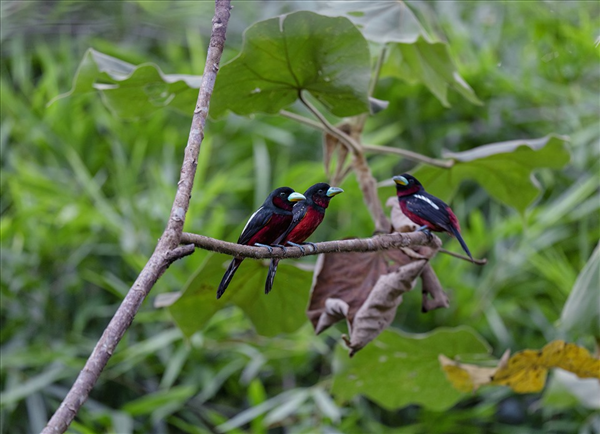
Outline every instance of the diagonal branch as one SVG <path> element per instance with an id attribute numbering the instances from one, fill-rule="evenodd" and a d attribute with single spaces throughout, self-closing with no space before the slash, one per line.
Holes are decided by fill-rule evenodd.
<path id="1" fill-rule="evenodd" d="M 200 149 L 204 136 L 204 129 L 210 101 L 224 46 L 226 30 L 230 15 L 230 0 L 215 0 L 215 16 L 212 21 L 212 30 L 203 77 L 189 135 L 176 193 L 168 223 L 153 253 L 108 325 L 69 392 L 41 434 L 53 434 L 65 432 L 83 404 L 124 334 L 131 324 L 142 303 L 156 282 L 172 262 L 192 252 L 188 246 L 179 247 L 183 227 L 190 200 Z"/>
<path id="2" fill-rule="evenodd" d="M 452 167 L 455 163 L 454 160 L 442 160 L 431 158 L 413 151 L 400 148 L 372 145 L 363 145 L 364 152 L 368 152 L 384 154 L 393 154 L 400 155 L 407 159 L 415 162 L 424 163 L 433 166 L 448 169 Z"/>
<path id="3" fill-rule="evenodd" d="M 399 155 L 407 159 L 418 163 L 422 163 L 441 168 L 450 168 L 455 164 L 454 160 L 444 160 L 432 158 L 419 153 L 401 148 L 390 147 L 386 146 L 362 144 L 362 148 L 365 153 L 388 154 L 394 154 Z M 280 115 L 296 121 L 315 129 L 333 134 L 326 126 L 321 123 L 315 121 L 298 114 L 284 110 L 279 111 Z"/>
<path id="4" fill-rule="evenodd" d="M 187 233 L 182 234 L 181 242 L 187 244 L 193 244 L 197 247 L 207 250 L 239 257 L 259 259 L 276 258 L 298 258 L 304 256 L 326 253 L 353 252 L 365 252 L 386 250 L 425 245 L 437 248 L 441 246 L 440 240 L 434 235 L 430 240 L 424 232 L 403 233 L 395 232 L 390 234 L 377 235 L 370 238 L 358 239 L 352 239 L 322 242 L 304 246 L 304 253 L 299 247 L 287 247 L 285 252 L 281 248 L 273 247 L 271 254 L 266 248 L 244 245 L 223 241 L 197 234 Z"/>

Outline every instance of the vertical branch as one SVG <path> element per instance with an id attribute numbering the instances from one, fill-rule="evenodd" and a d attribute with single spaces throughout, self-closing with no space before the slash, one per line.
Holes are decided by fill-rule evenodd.
<path id="1" fill-rule="evenodd" d="M 364 154 L 362 153 L 355 154 L 352 162 L 352 166 L 356 175 L 365 202 L 375 223 L 375 233 L 389 233 L 391 230 L 391 224 L 384 211 L 377 193 L 377 183 L 372 173 Z"/>
<path id="2" fill-rule="evenodd" d="M 210 101 L 224 46 L 226 30 L 230 14 L 230 0 L 216 0 L 212 29 L 203 78 L 195 108 L 176 193 L 167 225 L 153 253 L 105 330 L 72 387 L 61 404 L 44 429 L 41 434 L 64 433 L 85 401 L 124 334 L 131 324 L 136 313 L 153 286 L 172 262 L 191 251 L 180 252 L 178 248 L 190 200 L 200 147 L 204 137 L 204 129 Z"/>
<path id="3" fill-rule="evenodd" d="M 344 132 L 330 123 L 317 108 L 310 103 L 300 92 L 298 97 L 304 105 L 317 117 L 324 127 L 326 131 L 335 137 L 350 150 L 353 156 L 353 168 L 356 174 L 363 196 L 365 202 L 370 212 L 375 225 L 375 233 L 389 233 L 391 229 L 391 225 L 383 209 L 377 193 L 377 184 L 366 159 L 360 142 L 353 137 L 355 134 L 354 130 L 350 135 Z M 361 135 L 357 131 L 356 135 Z"/>

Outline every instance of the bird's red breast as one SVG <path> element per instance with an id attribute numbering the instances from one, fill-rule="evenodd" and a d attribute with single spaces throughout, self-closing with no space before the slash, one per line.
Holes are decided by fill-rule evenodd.
<path id="1" fill-rule="evenodd" d="M 286 241 L 290 241 L 296 243 L 302 243 L 312 234 L 322 221 L 324 217 L 324 213 L 320 212 L 309 206 L 303 218 L 290 232 L 286 238 Z"/>

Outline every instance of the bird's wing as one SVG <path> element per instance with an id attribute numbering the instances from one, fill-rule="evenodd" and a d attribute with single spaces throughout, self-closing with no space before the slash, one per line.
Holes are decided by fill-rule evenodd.
<path id="1" fill-rule="evenodd" d="M 447 231 L 449 231 L 451 226 L 453 225 L 450 216 L 449 206 L 439 199 L 426 193 L 418 193 L 413 195 L 412 195 L 405 200 L 408 211 L 434 224 Z"/>
<path id="2" fill-rule="evenodd" d="M 286 231 L 276 240 L 274 244 L 281 244 L 282 241 L 285 240 L 288 235 L 302 220 L 306 215 L 308 206 L 305 201 L 301 201 L 294 205 L 292 212 L 293 213 L 293 217 L 292 221 Z"/>
<path id="3" fill-rule="evenodd" d="M 261 207 L 252 215 L 246 224 L 238 240 L 238 244 L 247 244 L 254 235 L 268 224 L 271 219 L 273 215 L 272 211 L 264 207 Z"/>

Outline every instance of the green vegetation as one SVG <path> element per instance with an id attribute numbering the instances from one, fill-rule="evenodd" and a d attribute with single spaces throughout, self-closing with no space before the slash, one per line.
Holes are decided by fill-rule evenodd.
<path id="1" fill-rule="evenodd" d="M 315 257 L 281 264 L 274 290 L 268 297 L 260 293 L 266 269 L 261 262 L 246 260 L 221 301 L 213 296 L 228 257 L 201 251 L 172 265 L 156 285 L 69 431 L 73 433 L 139 433 L 272 432 L 311 433 L 598 432 L 598 404 L 575 379 L 554 370 L 543 393 L 519 395 L 504 387 L 485 387 L 473 394 L 459 393 L 447 382 L 436 358 L 441 353 L 473 364 L 499 358 L 505 350 L 539 349 L 554 339 L 565 339 L 595 350 L 599 336 L 597 298 L 599 224 L 600 114 L 597 34 L 600 6 L 585 2 L 542 3 L 518 2 L 371 4 L 358 14 L 352 5 L 298 2 L 237 2 L 228 30 L 227 44 L 212 106 L 220 117 L 208 122 L 185 230 L 234 242 L 248 217 L 275 186 L 289 185 L 297 190 L 326 179 L 321 132 L 274 113 L 283 107 L 310 118 L 285 81 L 306 90 L 332 123 L 364 111 L 369 72 L 386 42 L 388 55 L 373 95 L 390 106 L 367 119 L 361 142 L 411 150 L 433 158 L 457 161 L 451 169 L 421 166 L 395 155 L 369 154 L 369 164 L 378 182 L 413 169 L 431 192 L 451 201 L 473 255 L 489 259 L 484 268 L 440 254 L 431 263 L 451 300 L 449 308 L 422 314 L 418 290 L 406 294 L 391 328 L 349 360 L 340 339 L 347 327 L 342 322 L 316 337 L 304 315 Z M 1 432 L 40 432 L 72 383 L 113 313 L 152 251 L 169 215 L 186 139 L 209 36 L 213 2 L 60 2 L 48 3 L 2 3 L 2 175 L 1 179 L 2 303 Z M 241 53 L 245 29 L 262 19 L 245 33 L 246 40 L 257 37 L 274 53 L 281 34 L 272 17 L 300 9 L 314 12 L 288 15 L 300 29 L 334 19 L 337 32 L 314 35 L 309 43 L 324 49 L 314 61 L 328 66 L 331 76 L 315 77 L 310 67 L 301 76 L 290 74 L 285 64 L 272 70 L 286 85 L 267 95 L 268 83 L 233 84 L 245 70 L 231 67 L 253 53 Z M 312 241 L 371 236 L 373 224 L 354 175 L 340 185 L 346 192 L 333 203 Z M 340 67 L 328 49 L 353 50 Z M 490 152 L 475 147 L 515 140 L 524 147 L 504 144 Z M 312 58 L 299 41 L 290 41 L 301 59 Z M 395 190 L 384 185 L 378 190 L 382 204 Z M 185 294 L 167 308 L 160 308 L 175 291 Z M 459 252 L 459 243 L 444 236 L 445 248 Z M 342 34 L 349 46 L 327 46 Z M 254 97 L 240 98 L 235 92 L 256 90 Z M 71 88 L 72 95 L 48 103 Z M 338 88 L 330 96 L 327 78 Z M 348 19 L 361 26 L 362 37 Z"/>

